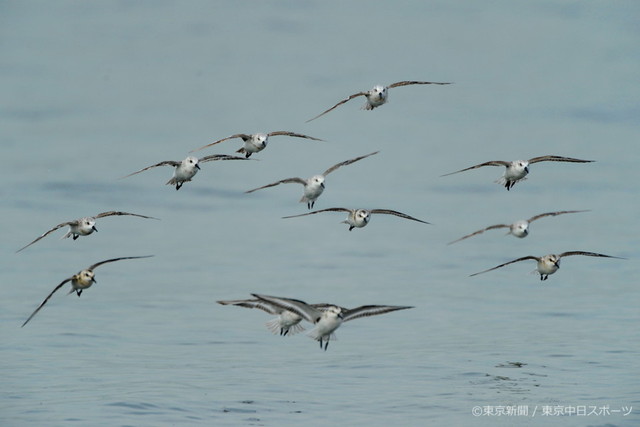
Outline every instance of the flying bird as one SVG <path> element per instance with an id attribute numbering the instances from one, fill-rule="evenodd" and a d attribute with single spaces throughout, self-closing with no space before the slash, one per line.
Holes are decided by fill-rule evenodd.
<path id="1" fill-rule="evenodd" d="M 89 288 L 93 283 L 97 283 L 94 277 L 95 276 L 94 269 L 101 265 L 121 260 L 145 258 L 151 257 L 154 255 L 150 255 L 146 256 L 122 257 L 105 260 L 94 264 L 72 276 L 64 280 L 58 285 L 53 290 L 33 313 L 29 317 L 22 325 L 23 328 L 43 307 L 53 295 L 57 291 L 68 282 L 71 282 L 72 288 L 68 294 L 74 293 L 75 291 L 79 298 L 84 289 Z"/>
<path id="2" fill-rule="evenodd" d="M 595 162 L 592 160 L 587 160 L 551 155 L 546 155 L 526 160 L 504 161 L 491 161 L 479 164 L 440 176 L 447 176 L 469 170 L 479 168 L 485 166 L 504 166 L 506 169 L 503 176 L 494 182 L 504 186 L 508 190 L 514 186 L 516 182 L 526 179 L 525 177 L 529 172 L 528 166 L 535 163 L 547 161 L 578 163 L 584 163 Z"/>
<path id="3" fill-rule="evenodd" d="M 436 82 L 414 81 L 402 81 L 391 84 L 387 86 L 377 85 L 370 90 L 356 93 L 349 96 L 323 112 L 307 121 L 308 122 L 316 119 L 333 110 L 339 106 L 357 97 L 362 96 L 366 96 L 366 103 L 360 108 L 366 110 L 371 110 L 382 105 L 388 101 L 388 89 L 404 86 L 413 85 L 426 85 L 430 84 L 441 85 L 445 85 L 452 84 L 449 82 Z"/>
<path id="4" fill-rule="evenodd" d="M 526 256 L 504 263 L 492 268 L 476 273 L 470 275 L 470 277 L 491 271 L 520 261 L 529 260 L 535 260 L 537 263 L 536 271 L 540 274 L 540 280 L 547 280 L 548 276 L 555 273 L 560 267 L 560 259 L 567 256 L 583 255 L 584 256 L 601 257 L 623 259 L 623 258 L 607 255 L 592 252 L 576 251 L 567 251 L 569 252 L 564 252 L 558 255 L 550 254 L 541 257 L 531 256 Z"/>
<path id="5" fill-rule="evenodd" d="M 564 214 L 586 212 L 586 210 L 572 210 L 568 211 L 549 212 L 536 215 L 526 220 L 519 220 L 510 224 L 496 224 L 474 232 L 460 238 L 449 243 L 449 245 L 460 241 L 483 233 L 489 230 L 503 228 L 509 228 L 507 235 L 511 234 L 516 237 L 521 238 L 528 236 L 530 223 L 538 219 L 550 216 L 555 216 Z"/>
<path id="6" fill-rule="evenodd" d="M 246 160 L 246 158 L 239 157 L 220 154 L 215 154 L 199 158 L 190 156 L 181 161 L 163 161 L 127 175 L 121 178 L 125 178 L 159 166 L 174 166 L 174 170 L 173 177 L 165 185 L 175 185 L 178 191 L 184 183 L 192 180 L 200 168 L 199 164 L 212 161 L 223 160 Z"/>
<path id="7" fill-rule="evenodd" d="M 377 315 L 399 310 L 414 308 L 410 306 L 368 305 L 366 305 L 351 309 L 346 309 L 342 307 L 328 304 L 325 309 L 319 309 L 299 300 L 256 294 L 252 294 L 254 297 L 297 314 L 316 326 L 307 335 L 313 339 L 319 341 L 321 350 L 323 347 L 326 352 L 330 339 L 336 339 L 334 332 L 342 323 L 351 320 L 362 317 Z"/>
<path id="8" fill-rule="evenodd" d="M 250 157 L 254 153 L 260 152 L 265 149 L 271 136 L 287 136 L 308 139 L 316 141 L 322 141 L 321 139 L 293 132 L 285 131 L 276 131 L 268 133 L 244 134 L 243 133 L 235 134 L 213 142 L 191 151 L 191 152 L 195 152 L 233 138 L 240 138 L 244 141 L 244 145 L 235 152 L 239 153 L 244 153 L 246 158 Z"/>
<path id="9" fill-rule="evenodd" d="M 221 300 L 216 302 L 222 305 L 231 305 L 253 309 L 256 308 L 264 311 L 270 314 L 279 316 L 265 323 L 267 327 L 273 334 L 278 334 L 282 336 L 290 336 L 305 330 L 300 324 L 302 317 L 292 311 L 286 310 L 269 302 L 263 300 L 257 299 L 233 300 Z M 314 304 L 313 307 L 320 309 L 326 308 L 327 304 Z"/>
<path id="10" fill-rule="evenodd" d="M 348 165 L 370 156 L 377 154 L 378 151 L 341 162 L 334 165 L 321 174 L 313 176 L 307 179 L 303 179 L 298 177 L 289 178 L 246 191 L 246 193 L 251 193 L 263 189 L 286 183 L 298 183 L 304 185 L 304 193 L 300 201 L 302 203 L 307 203 L 308 209 L 312 209 L 316 201 L 323 192 L 325 188 L 324 182 L 327 175 L 341 167 Z"/>
<path id="11" fill-rule="evenodd" d="M 370 220 L 371 214 L 388 214 L 397 216 L 406 219 L 428 224 L 431 224 L 429 222 L 423 221 L 400 212 L 387 209 L 373 209 L 369 210 L 363 209 L 352 209 L 336 207 L 337 208 L 328 208 L 297 215 L 288 216 L 282 217 L 285 219 L 315 214 L 323 212 L 346 212 L 349 214 L 346 220 L 341 222 L 349 225 L 349 232 L 354 228 L 361 228 L 367 225 Z"/>
<path id="12" fill-rule="evenodd" d="M 16 251 L 16 253 L 21 251 L 62 227 L 69 226 L 68 232 L 62 236 L 62 239 L 72 237 L 74 241 L 80 236 L 86 236 L 98 231 L 96 227 L 95 228 L 96 219 L 111 216 L 124 216 L 122 215 L 133 216 L 149 219 L 159 219 L 152 217 L 132 213 L 116 211 L 109 211 L 107 212 L 103 212 L 91 217 L 85 217 L 74 220 L 61 223 L 44 233 L 27 245 Z"/>

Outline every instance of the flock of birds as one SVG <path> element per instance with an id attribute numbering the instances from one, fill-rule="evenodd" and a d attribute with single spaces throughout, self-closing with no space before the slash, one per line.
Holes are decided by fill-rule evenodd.
<path id="1" fill-rule="evenodd" d="M 350 309 L 329 303 L 311 304 L 296 299 L 256 294 L 252 294 L 252 298 L 239 300 L 219 300 L 219 304 L 262 310 L 277 317 L 266 323 L 268 330 L 283 336 L 297 334 L 305 329 L 299 324 L 304 320 L 315 326 L 307 335 L 320 343 L 320 348 L 326 350 L 331 339 L 335 339 L 335 330 L 345 321 L 412 308 L 411 306 L 377 305 L 365 305 Z M 200 169 L 200 164 L 221 160 L 249 160 L 252 155 L 266 149 L 270 137 L 285 136 L 318 141 L 322 139 L 298 133 L 286 131 L 250 134 L 239 133 L 218 140 L 193 150 L 198 151 L 231 139 L 241 138 L 244 144 L 238 151 L 245 157 L 217 154 L 201 157 L 189 156 L 182 161 L 168 160 L 151 165 L 122 177 L 126 178 L 159 166 L 170 166 L 174 168 L 172 178 L 165 184 L 174 186 L 177 191 L 187 182 L 191 181 Z M 480 163 L 442 176 L 446 176 L 487 166 L 505 166 L 504 174 L 495 182 L 510 190 L 516 183 L 526 179 L 531 164 L 546 162 L 588 163 L 593 161 L 553 155 L 545 155 L 525 160 L 505 161 L 497 160 Z M 249 193 L 283 184 L 294 183 L 303 185 L 303 193 L 300 203 L 306 203 L 309 210 L 313 209 L 315 203 L 324 190 L 326 176 L 340 168 L 377 154 L 377 151 L 337 163 L 320 174 L 305 179 L 298 177 L 286 178 L 245 192 Z M 50 229 L 16 252 L 20 252 L 61 228 L 68 226 L 68 231 L 62 238 L 86 236 L 98 231 L 95 225 L 97 219 L 112 216 L 131 216 L 147 219 L 157 218 L 127 212 L 107 211 L 96 215 L 63 222 Z M 153 255 L 112 258 L 98 262 L 77 273 L 58 284 L 22 325 L 23 327 L 40 311 L 53 295 L 67 283 L 71 284 L 70 294 L 75 292 L 79 296 L 96 281 L 94 270 L 101 265 L 118 261 L 147 258 Z M 387 103 L 389 88 L 413 85 L 448 85 L 448 82 L 402 81 L 387 86 L 377 85 L 370 90 L 352 94 L 308 121 L 315 120 L 351 100 L 363 96 L 366 100 L 362 110 L 371 110 Z M 345 212 L 349 215 L 343 222 L 349 226 L 349 231 L 367 226 L 372 214 L 386 214 L 422 223 L 429 223 L 398 211 L 387 209 L 356 209 L 340 207 L 332 207 L 284 217 L 291 218 L 312 215 L 325 212 Z M 561 258 L 576 255 L 611 258 L 617 257 L 593 252 L 579 251 L 569 251 L 558 254 L 550 254 L 542 256 L 524 256 L 471 275 L 482 274 L 520 261 L 533 260 L 537 262 L 536 270 L 542 281 L 559 269 Z M 526 220 L 520 220 L 510 224 L 495 224 L 471 233 L 449 243 L 449 245 L 494 229 L 509 228 L 508 234 L 521 238 L 528 236 L 530 223 L 542 218 L 584 212 L 584 209 L 541 213 Z"/>

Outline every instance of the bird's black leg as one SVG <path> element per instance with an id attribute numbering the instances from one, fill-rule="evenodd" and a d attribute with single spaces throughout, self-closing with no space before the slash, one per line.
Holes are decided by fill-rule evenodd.
<path id="1" fill-rule="evenodd" d="M 77 296 L 78 296 L 79 298 L 82 293 L 82 289 L 76 289 Z"/>
<path id="2" fill-rule="evenodd" d="M 286 336 L 288 334 L 289 330 L 290 329 L 286 329 L 285 331 L 284 327 L 282 330 L 281 328 L 281 334 L 282 336 Z"/>
<path id="3" fill-rule="evenodd" d="M 329 343 L 329 339 L 327 339 L 326 343 L 325 341 L 324 351 L 326 351 Z"/>
<path id="4" fill-rule="evenodd" d="M 355 228 L 352 224 L 349 228 L 349 231 L 352 231 L 353 228 Z"/>
<path id="5" fill-rule="evenodd" d="M 181 188 L 182 184 L 183 183 L 177 182 L 176 185 L 176 190 L 179 190 Z"/>
<path id="6" fill-rule="evenodd" d="M 75 240 L 80 236 L 78 234 L 73 234 L 73 240 Z"/>
<path id="7" fill-rule="evenodd" d="M 319 340 L 320 347 L 322 350 L 322 347 L 323 341 L 321 337 Z"/>

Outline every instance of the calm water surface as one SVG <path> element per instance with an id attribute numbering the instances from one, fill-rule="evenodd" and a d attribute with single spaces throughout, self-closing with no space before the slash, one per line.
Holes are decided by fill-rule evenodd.
<path id="1" fill-rule="evenodd" d="M 4 160 L 2 266 L 0 424 L 5 425 L 448 425 L 640 425 L 639 373 L 638 198 L 639 5 L 635 2 L 394 2 L 265 2 L 4 2 L 0 7 L 0 149 Z M 324 353 L 309 337 L 273 337 L 264 326 L 265 312 L 219 306 L 215 300 L 246 298 L 253 292 L 354 307 L 364 304 L 414 305 L 414 309 L 346 323 Z M 165 185 L 172 169 L 158 168 L 121 180 L 124 175 L 160 161 L 183 159 L 190 150 L 230 134 L 289 129 L 324 139 L 324 143 L 277 136 L 252 162 L 208 162 L 179 192 Z M 284 178 L 312 176 L 337 162 L 377 150 L 381 153 L 331 174 L 316 207 L 390 208 L 432 222 L 431 226 L 375 214 L 368 227 L 348 232 L 339 212 L 285 220 L 280 217 L 305 212 L 299 185 L 284 185 L 245 195 L 243 191 Z M 445 178 L 440 175 L 489 160 L 531 158 L 545 153 L 597 160 L 589 164 L 538 163 L 532 166 L 529 178 L 508 192 L 493 182 L 503 171 L 485 167 Z M 58 282 L 95 262 L 113 257 L 149 254 L 155 257 L 100 266 L 96 283 L 79 298 L 59 291 L 25 329 L 19 326 Z M 16 250 L 59 222 L 114 209 L 159 217 L 160 221 L 115 216 L 99 220 L 97 234 L 75 240 L 59 240 L 62 229 L 17 255 Z M 544 283 L 530 273 L 535 263 L 523 262 L 473 278 L 468 275 L 521 256 L 569 251 L 593 251 L 628 258 L 624 260 L 573 257 L 563 260 L 561 270 Z M 348 95 L 375 85 L 413 79 L 455 82 L 449 86 L 419 86 L 391 89 L 389 104 L 370 112 L 358 110 L 363 100 L 355 99 L 310 124 L 304 122 Z M 486 226 L 565 209 L 589 209 L 584 213 L 543 219 L 532 224 L 529 238 L 517 239 L 493 230 L 448 247 L 447 242 Z M 232 153 L 242 144 L 234 139 L 197 154 Z M 473 410 L 496 411 L 508 405 L 526 414 L 473 416 Z M 592 414 L 557 415 L 572 408 Z"/>

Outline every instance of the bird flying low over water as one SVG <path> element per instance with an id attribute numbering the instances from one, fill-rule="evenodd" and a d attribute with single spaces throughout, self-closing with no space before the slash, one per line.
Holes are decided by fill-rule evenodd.
<path id="1" fill-rule="evenodd" d="M 241 138 L 244 142 L 244 146 L 235 152 L 244 153 L 246 158 L 250 157 L 254 153 L 260 152 L 266 148 L 270 137 L 275 136 L 287 136 L 312 140 L 317 141 L 322 141 L 321 139 L 289 131 L 275 131 L 268 133 L 245 134 L 241 133 L 232 135 L 218 140 L 193 150 L 190 152 L 195 152 L 233 138 Z"/>
<path id="2" fill-rule="evenodd" d="M 330 339 L 336 339 L 334 331 L 344 322 L 358 318 L 377 315 L 405 309 L 414 308 L 410 306 L 366 305 L 351 309 L 346 309 L 336 305 L 327 304 L 327 308 L 319 309 L 300 300 L 278 297 L 256 294 L 251 294 L 256 298 L 297 314 L 316 326 L 307 335 L 313 339 L 319 341 L 321 350 L 323 347 L 326 352 Z"/>
<path id="3" fill-rule="evenodd" d="M 284 309 L 267 301 L 255 298 L 257 299 L 231 300 L 221 300 L 216 302 L 222 305 L 231 305 L 253 309 L 256 308 L 264 311 L 270 314 L 279 316 L 265 323 L 267 327 L 273 334 L 278 334 L 282 336 L 290 336 L 305 330 L 300 324 L 303 318 L 294 312 Z M 328 304 L 313 304 L 311 306 L 321 310 L 327 308 Z"/>
<path id="4" fill-rule="evenodd" d="M 541 218 L 572 213 L 587 212 L 587 210 L 571 210 L 569 211 L 548 212 L 536 215 L 526 220 L 519 220 L 510 224 L 499 224 L 493 225 L 464 236 L 449 243 L 452 244 L 468 238 L 474 236 L 481 234 L 489 230 L 503 228 L 509 228 L 507 235 L 510 234 L 516 237 L 521 238 L 528 236 L 530 223 Z"/>
<path id="5" fill-rule="evenodd" d="M 504 166 L 506 169 L 503 176 L 494 182 L 504 186 L 508 190 L 515 185 L 515 183 L 525 179 L 526 176 L 529 172 L 529 165 L 540 162 L 548 161 L 559 162 L 584 163 L 595 162 L 592 160 L 587 160 L 551 155 L 546 155 L 526 160 L 504 161 L 499 160 L 486 162 L 440 176 L 443 177 L 486 166 Z"/>
<path id="6" fill-rule="evenodd" d="M 397 216 L 402 218 L 419 222 L 426 224 L 430 224 L 429 222 L 423 221 L 400 212 L 387 209 L 373 209 L 369 210 L 363 209 L 352 209 L 336 207 L 337 208 L 328 208 L 297 215 L 287 216 L 283 217 L 284 219 L 297 217 L 311 215 L 323 212 L 346 212 L 349 214 L 346 220 L 341 222 L 349 225 L 349 232 L 354 228 L 361 228 L 366 226 L 370 220 L 371 214 L 388 214 Z"/>
<path id="7" fill-rule="evenodd" d="M 320 175 L 315 175 L 307 179 L 303 179 L 298 177 L 289 178 L 246 191 L 246 193 L 251 193 L 263 189 L 286 183 L 296 183 L 304 185 L 304 193 L 300 201 L 307 203 L 308 210 L 314 207 L 315 202 L 323 192 L 325 188 L 324 182 L 327 175 L 341 167 L 348 165 L 370 156 L 377 154 L 378 151 L 361 156 L 335 164 Z"/>
<path id="8" fill-rule="evenodd" d="M 537 264 L 536 270 L 533 271 L 540 273 L 540 280 L 547 280 L 548 276 L 555 273 L 560 267 L 560 259 L 567 256 L 584 255 L 582 256 L 600 257 L 622 259 L 624 258 L 591 252 L 577 251 L 567 251 L 569 252 L 564 252 L 558 255 L 550 254 L 541 257 L 533 256 L 526 256 L 504 263 L 492 268 L 476 273 L 469 275 L 474 276 L 481 274 L 503 267 L 507 265 L 526 260 L 535 260 Z"/>
<path id="9" fill-rule="evenodd" d="M 366 97 L 366 103 L 360 108 L 364 110 L 371 110 L 382 105 L 388 101 L 388 89 L 404 86 L 413 85 L 447 85 L 453 83 L 447 82 L 437 82 L 415 81 L 400 81 L 387 86 L 377 85 L 370 90 L 356 93 L 349 96 L 323 112 L 307 121 L 309 122 L 318 118 L 333 110 L 339 106 L 357 97 L 362 96 Z"/>
<path id="10" fill-rule="evenodd" d="M 79 298 L 84 289 L 89 288 L 93 283 L 97 283 L 94 277 L 95 276 L 94 269 L 101 265 L 117 261 L 131 259 L 136 259 L 152 257 L 154 255 L 150 255 L 146 256 L 122 257 L 105 260 L 94 264 L 72 276 L 64 280 L 58 285 L 53 290 L 33 313 L 29 317 L 22 325 L 23 328 L 43 307 L 53 295 L 57 291 L 68 282 L 71 282 L 72 288 L 68 294 L 74 293 L 75 291 Z"/>
<path id="11" fill-rule="evenodd" d="M 44 233 L 27 245 L 18 250 L 17 253 L 32 245 L 62 227 L 69 226 L 69 231 L 61 237 L 64 238 L 72 237 L 74 241 L 80 236 L 86 236 L 98 231 L 96 227 L 95 228 L 96 219 L 111 216 L 132 216 L 149 219 L 159 219 L 152 217 L 132 213 L 116 211 L 109 211 L 107 212 L 103 212 L 91 217 L 85 217 L 74 220 L 61 223 Z"/>
<path id="12" fill-rule="evenodd" d="M 175 185 L 178 191 L 184 183 L 192 180 L 200 168 L 199 164 L 212 161 L 223 160 L 246 160 L 246 158 L 220 154 L 215 154 L 199 158 L 190 156 L 181 161 L 163 161 L 147 167 L 122 177 L 125 178 L 159 166 L 174 166 L 174 170 L 173 177 L 165 185 Z"/>

